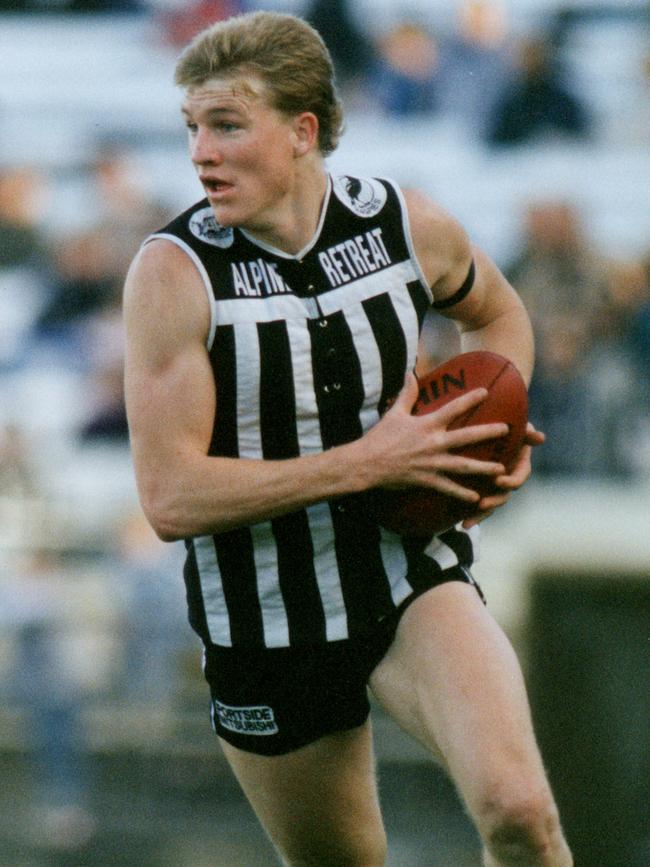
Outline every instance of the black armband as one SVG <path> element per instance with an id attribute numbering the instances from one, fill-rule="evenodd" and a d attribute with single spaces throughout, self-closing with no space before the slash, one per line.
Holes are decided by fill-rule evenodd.
<path id="1" fill-rule="evenodd" d="M 474 284 L 475 276 L 475 267 L 474 260 L 472 260 L 466 279 L 458 290 L 450 296 L 439 301 L 433 302 L 433 309 L 439 310 L 448 308 L 458 303 L 468 295 Z"/>

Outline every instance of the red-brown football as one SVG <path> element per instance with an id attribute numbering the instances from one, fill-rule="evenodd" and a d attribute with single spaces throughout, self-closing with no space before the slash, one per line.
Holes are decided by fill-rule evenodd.
<path id="1" fill-rule="evenodd" d="M 513 468 L 525 438 L 528 415 L 528 401 L 526 385 L 515 366 L 506 358 L 488 351 L 473 351 L 453 357 L 434 370 L 419 378 L 419 395 L 413 409 L 415 415 L 424 415 L 438 409 L 451 400 L 479 387 L 487 388 L 488 394 L 486 400 L 454 421 L 449 429 L 495 422 L 506 422 L 510 429 L 505 436 L 464 447 L 459 453 L 481 460 L 501 462 L 508 472 Z M 443 531 L 476 512 L 475 504 L 470 504 L 432 489 L 412 487 L 399 490 L 383 489 L 379 491 L 376 502 L 378 521 L 382 526 L 404 535 L 424 536 Z M 472 488 L 484 496 L 497 491 L 491 478 L 480 476 L 457 476 L 462 486 Z"/>

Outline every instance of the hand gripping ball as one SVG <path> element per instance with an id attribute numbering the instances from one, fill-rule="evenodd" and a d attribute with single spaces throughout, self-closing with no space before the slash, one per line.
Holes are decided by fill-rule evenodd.
<path id="1" fill-rule="evenodd" d="M 414 415 L 424 415 L 438 409 L 451 400 L 479 387 L 487 388 L 489 394 L 484 401 L 453 421 L 449 429 L 495 422 L 506 422 L 509 427 L 508 433 L 501 437 L 464 447 L 457 452 L 479 460 L 501 462 L 509 473 L 513 469 L 525 438 L 528 415 L 528 400 L 525 382 L 512 362 L 496 353 L 485 351 L 473 351 L 456 356 L 419 378 L 419 396 L 413 408 Z M 443 531 L 474 514 L 477 506 L 428 488 L 410 487 L 402 489 L 379 489 L 376 500 L 377 518 L 382 526 L 404 535 L 424 536 Z M 491 477 L 465 475 L 457 477 L 462 486 L 474 489 L 484 496 L 498 491 Z"/>

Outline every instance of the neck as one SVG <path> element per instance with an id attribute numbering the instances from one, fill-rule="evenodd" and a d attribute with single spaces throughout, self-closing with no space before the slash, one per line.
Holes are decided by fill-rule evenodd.
<path id="1" fill-rule="evenodd" d="M 294 255 L 307 246 L 314 236 L 319 223 L 328 181 L 323 162 L 319 160 L 297 175 L 294 185 L 285 198 L 276 208 L 268 221 L 260 221 L 259 225 L 245 227 L 248 233 L 254 238 L 289 254 Z"/>

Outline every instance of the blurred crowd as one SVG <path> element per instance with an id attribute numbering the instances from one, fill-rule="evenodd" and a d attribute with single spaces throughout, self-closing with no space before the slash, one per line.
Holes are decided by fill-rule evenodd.
<path id="1" fill-rule="evenodd" d="M 0 324 L 0 386 L 5 403 L 0 412 L 0 517 L 18 523 L 28 515 L 29 532 L 50 543 L 4 551 L 0 565 L 8 577 L 0 585 L 0 627 L 11 627 L 12 642 L 0 641 L 0 696 L 19 705 L 28 717 L 44 802 L 57 807 L 50 815 L 66 846 L 92 834 L 92 817 L 83 809 L 88 772 L 77 735 L 89 687 L 131 702 L 170 701 L 170 670 L 190 643 L 175 553 L 153 539 L 137 509 L 107 520 L 104 541 L 80 569 L 83 583 L 98 575 L 100 591 L 82 616 L 86 627 L 89 610 L 117 625 L 123 640 L 71 656 L 71 598 L 78 601 L 68 547 L 57 535 L 58 519 L 48 511 L 48 465 L 61 451 L 52 438 L 62 429 L 72 456 L 95 446 L 127 454 L 128 440 L 122 385 L 123 361 L 120 296 L 126 270 L 142 239 L 173 216 L 168 204 L 157 200 L 142 181 L 134 151 L 107 128 L 91 159 L 77 170 L 92 201 L 93 221 L 79 230 L 47 225 L 51 180 L 40 166 L 0 163 L 0 290 L 5 322 Z M 591 238 L 578 203 L 554 194 L 526 204 L 518 250 L 500 265 L 528 306 L 537 339 L 537 365 L 530 392 L 531 418 L 549 437 L 535 454 L 538 478 L 650 479 L 650 245 L 634 257 L 622 257 Z M 530 148 L 548 140 L 593 141 L 600 134 L 587 98 L 577 90 L 561 61 L 561 34 L 551 28 L 515 37 L 508 28 L 502 4 L 485 0 L 460 3 L 454 29 L 441 34 L 433 20 L 406 14 L 381 33 L 363 29 L 346 0 L 312 0 L 303 12 L 321 31 L 335 59 L 341 90 L 350 111 L 369 110 L 391 119 L 454 115 L 485 152 Z M 243 1 L 151 4 L 134 2 L 12 2 L 1 11 L 124 12 L 156 15 L 170 44 L 180 45 L 211 20 L 254 5 Z M 75 406 L 68 421 L 39 434 L 27 417 L 25 398 L 35 369 L 72 384 Z M 430 320 L 426 333 L 452 351 L 453 341 L 438 321 Z M 96 658 L 119 658 L 119 665 L 99 677 Z M 38 395 L 37 401 L 57 400 L 55 391 Z"/>

